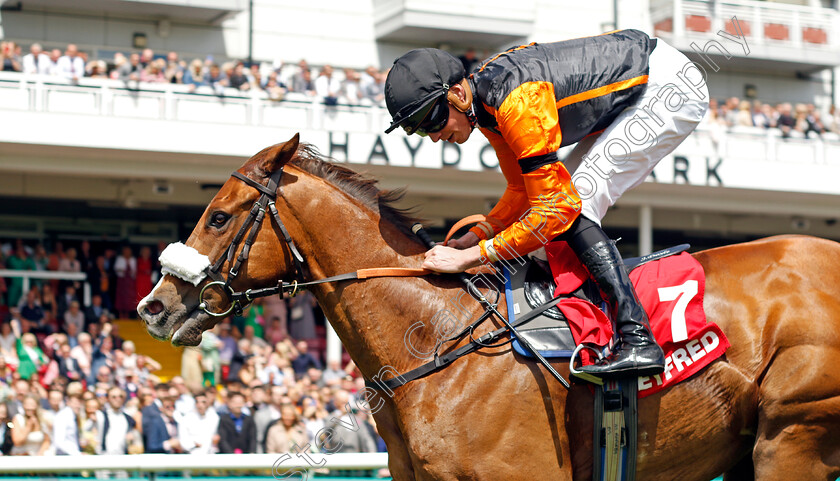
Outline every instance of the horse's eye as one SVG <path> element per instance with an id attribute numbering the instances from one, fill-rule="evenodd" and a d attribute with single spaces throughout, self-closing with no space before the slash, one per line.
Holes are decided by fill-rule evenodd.
<path id="1" fill-rule="evenodd" d="M 211 215 L 210 225 L 218 228 L 224 226 L 229 219 L 230 219 L 230 215 L 226 213 L 222 212 L 216 212 Z"/>

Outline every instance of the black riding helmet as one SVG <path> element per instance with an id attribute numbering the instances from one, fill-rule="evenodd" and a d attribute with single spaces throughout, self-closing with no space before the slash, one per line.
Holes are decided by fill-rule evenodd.
<path id="1" fill-rule="evenodd" d="M 393 121 L 384 133 L 389 133 L 400 125 L 410 134 L 414 133 L 425 118 L 436 118 L 436 109 L 448 109 L 448 103 L 439 101 L 446 97 L 450 87 L 462 81 L 467 76 L 462 63 L 452 55 L 439 49 L 424 48 L 410 51 L 396 60 L 389 73 L 385 83 L 385 102 Z"/>

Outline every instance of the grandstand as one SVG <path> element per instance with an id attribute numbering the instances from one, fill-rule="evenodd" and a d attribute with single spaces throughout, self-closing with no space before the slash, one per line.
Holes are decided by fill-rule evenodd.
<path id="1" fill-rule="evenodd" d="M 84 381 L 85 399 L 106 404 L 110 386 L 119 386 L 128 397 L 123 411 L 140 424 L 146 409 L 171 399 L 179 421 L 192 411 L 196 394 L 212 384 L 211 408 L 229 413 L 232 392 L 246 392 L 245 412 L 268 412 L 250 447 L 212 441 L 211 452 L 265 452 L 262 442 L 286 405 L 297 407 L 297 426 L 311 437 L 337 408 L 335 397 L 357 393 L 363 381 L 318 307 L 308 298 L 261 303 L 216 330 L 223 343 L 182 350 L 152 339 L 127 306 L 158 280 L 157 255 L 168 243 L 186 239 L 215 191 L 247 157 L 298 132 L 324 154 L 377 177 L 384 188 L 408 187 L 400 206 L 414 206 L 438 238 L 461 217 L 490 210 L 506 186 L 491 147 L 477 134 L 461 146 L 384 133 L 390 121 L 380 90 L 392 60 L 413 47 L 438 47 L 460 56 L 474 50 L 477 60 L 514 45 L 548 42 L 626 28 L 641 29 L 674 45 L 702 68 L 716 107 L 688 140 L 659 164 L 647 182 L 625 195 L 602 221 L 625 255 L 640 255 L 687 241 L 697 250 L 779 234 L 808 234 L 840 241 L 840 117 L 837 69 L 840 64 L 840 10 L 829 0 L 643 0 L 628 2 L 517 1 L 465 0 L 459 2 L 382 0 L 299 2 L 284 0 L 0 0 L 0 59 L 0 263 L 0 312 L 4 326 L 0 333 L 0 396 L 8 404 L 7 421 L 23 411 L 27 394 L 37 399 L 45 432 L 62 406 L 48 403 L 50 382 Z M 77 331 L 92 334 L 92 349 L 71 357 L 83 360 L 70 378 L 61 353 L 74 299 L 84 315 Z M 32 335 L 43 357 L 19 387 L 22 365 L 11 318 Z M 156 442 L 153 452 L 202 452 L 185 437 L 177 442 Z M 372 419 L 362 419 L 368 432 L 360 451 L 385 451 Z M 32 44 L 40 44 L 50 68 L 24 72 Z M 354 469 L 354 475 L 387 477 L 381 457 Z M 9 448 L 30 454 L 52 454 L 63 449 L 53 443 Z M 72 44 L 79 57 L 81 72 L 58 67 Z M 102 347 L 105 340 L 113 345 L 132 341 L 135 354 L 153 361 L 144 368 L 120 346 Z M 139 449 L 127 445 L 91 446 L 87 453 Z M 52 280 L 24 274 L 32 270 L 59 273 Z M 95 408 L 85 429 L 97 434 Z M 25 301 L 30 290 L 37 299 L 37 313 Z M 91 308 L 97 295 L 104 300 L 104 313 Z M 99 336 L 113 325 L 118 333 Z"/>

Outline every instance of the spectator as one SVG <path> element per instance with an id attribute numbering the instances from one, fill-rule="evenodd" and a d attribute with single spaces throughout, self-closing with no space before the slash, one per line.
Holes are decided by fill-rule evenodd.
<path id="1" fill-rule="evenodd" d="M 163 72 L 167 63 L 162 59 L 155 59 L 150 62 L 147 65 L 140 73 L 140 81 L 150 83 L 165 83 L 167 80 Z"/>
<path id="2" fill-rule="evenodd" d="M 181 376 L 176 376 L 171 379 L 169 392 L 171 397 L 175 398 L 175 418 L 180 424 L 184 416 L 188 413 L 194 410 L 196 401 L 186 384 L 185 380 Z"/>
<path id="3" fill-rule="evenodd" d="M 367 102 L 373 105 L 382 105 L 385 97 L 384 90 L 384 86 L 387 76 L 387 72 L 377 72 L 373 79 L 374 81 L 364 86 L 362 91 Z"/>
<path id="4" fill-rule="evenodd" d="M 51 72 L 51 63 L 48 55 L 44 53 L 41 44 L 37 43 L 33 43 L 30 47 L 30 53 L 23 57 L 22 70 L 24 74 L 32 74 L 49 75 Z"/>
<path id="5" fill-rule="evenodd" d="M 221 377 L 224 382 L 228 379 L 230 369 L 230 365 L 234 355 L 238 348 L 236 341 L 231 335 L 231 324 L 226 320 L 219 324 L 220 333 L 218 337 L 221 344 L 219 351 L 219 359 L 221 367 Z"/>
<path id="6" fill-rule="evenodd" d="M 265 339 L 268 344 L 273 346 L 285 340 L 288 336 L 285 329 L 285 326 L 283 326 L 279 317 L 275 316 L 270 318 L 269 324 L 265 332 Z"/>
<path id="7" fill-rule="evenodd" d="M 210 66 L 208 71 L 204 74 L 203 83 L 211 87 L 216 95 L 224 95 L 224 90 L 229 84 L 227 77 L 221 72 L 221 70 L 217 64 L 213 63 Z"/>
<path id="8" fill-rule="evenodd" d="M 56 413 L 53 423 L 53 438 L 55 446 L 55 451 L 57 455 L 77 455 L 81 454 L 79 424 L 82 405 L 82 396 L 83 388 L 81 384 L 77 382 L 73 382 L 67 386 L 66 399 L 66 405 Z"/>
<path id="9" fill-rule="evenodd" d="M 36 265 L 34 261 L 29 255 L 21 240 L 17 240 L 14 254 L 6 260 L 6 268 L 12 270 L 18 270 L 22 271 L 29 270 L 36 270 Z M 23 278 L 19 277 L 14 277 L 8 284 L 7 301 L 7 305 L 12 306 L 17 306 L 23 294 Z"/>
<path id="10" fill-rule="evenodd" d="M 166 82 L 176 84 L 183 83 L 183 78 L 185 70 L 184 65 L 179 60 L 178 52 L 170 51 L 167 55 L 166 68 L 165 66 L 164 75 Z"/>
<path id="11" fill-rule="evenodd" d="M 91 379 L 91 367 L 93 351 L 93 347 L 90 334 L 83 332 L 78 335 L 78 345 L 71 349 L 70 355 L 78 364 L 79 368 L 84 375 L 84 379 Z"/>
<path id="12" fill-rule="evenodd" d="M 10 455 L 14 444 L 12 438 L 12 418 L 9 413 L 9 407 L 5 401 L 0 403 L 0 455 Z"/>
<path id="13" fill-rule="evenodd" d="M 91 287 L 92 300 L 97 295 L 100 299 L 102 308 L 107 309 L 111 308 L 112 304 L 108 295 L 110 288 L 110 280 L 106 265 L 106 260 L 104 256 L 97 256 L 94 263 L 94 268 L 88 271 L 88 282 Z M 96 317 L 90 316 L 86 317 L 86 323 L 88 324 L 97 320 L 101 314 L 101 311 L 97 305 Z"/>
<path id="14" fill-rule="evenodd" d="M 327 361 L 327 369 L 323 372 L 322 377 L 324 385 L 331 386 L 338 384 L 347 374 L 344 370 L 340 368 L 340 361 L 336 359 L 332 359 Z"/>
<path id="15" fill-rule="evenodd" d="M 107 69 L 107 63 L 103 60 L 95 60 L 88 62 L 86 68 L 86 76 L 92 78 L 108 78 Z"/>
<path id="16" fill-rule="evenodd" d="M 62 77 L 73 82 L 77 82 L 79 78 L 84 76 L 85 70 L 85 62 L 79 54 L 76 44 L 69 44 L 66 49 L 65 55 L 60 58 L 57 63 L 57 74 Z"/>
<path id="17" fill-rule="evenodd" d="M 117 277 L 116 309 L 121 319 L 134 318 L 134 312 L 136 305 L 136 290 L 135 283 L 137 272 L 137 263 L 130 246 L 123 246 L 121 254 L 116 260 L 114 267 Z"/>
<path id="18" fill-rule="evenodd" d="M 31 393 L 31 387 L 29 381 L 21 378 L 15 381 L 14 384 L 13 398 L 8 403 L 10 416 L 14 417 L 15 415 L 24 413 L 23 402 L 27 396 Z"/>
<path id="19" fill-rule="evenodd" d="M 782 132 L 783 137 L 788 138 L 796 125 L 796 120 L 792 115 L 792 107 L 790 103 L 782 103 L 776 108 L 779 112 L 779 116 L 777 120 L 777 126 Z"/>
<path id="20" fill-rule="evenodd" d="M 7 71 L 18 72 L 22 71 L 21 58 L 16 53 L 16 44 L 12 42 L 3 41 L 5 42 L 0 42 L 0 61 L 2 61 L 2 71 Z"/>
<path id="21" fill-rule="evenodd" d="M 311 366 L 320 370 L 322 366 L 319 360 L 315 358 L 312 354 L 308 352 L 308 343 L 305 341 L 298 341 L 296 348 L 296 356 L 294 353 L 291 362 L 292 368 L 297 376 L 303 376 Z"/>
<path id="22" fill-rule="evenodd" d="M 288 328 L 290 337 L 294 339 L 316 339 L 314 306 L 316 301 L 313 295 L 307 291 L 304 291 L 294 297 L 290 301 L 290 311 Z"/>
<path id="23" fill-rule="evenodd" d="M 142 69 L 145 69 L 155 61 L 153 49 L 149 48 L 144 48 L 140 57 L 140 65 Z"/>
<path id="24" fill-rule="evenodd" d="M 220 437 L 219 448 L 219 453 L 256 453 L 256 431 L 253 419 L 241 411 L 245 403 L 245 398 L 241 392 L 234 392 L 229 395 L 227 407 L 229 412 L 227 414 L 220 416 L 218 432 Z"/>
<path id="25" fill-rule="evenodd" d="M 733 125 L 740 126 L 744 126 L 753 127 L 753 120 L 749 101 L 744 100 L 739 103 L 738 110 L 736 117 L 735 124 Z"/>
<path id="26" fill-rule="evenodd" d="M 305 426 L 302 419 L 293 405 L 289 404 L 284 404 L 281 408 L 281 412 L 280 419 L 272 423 L 265 435 L 266 453 L 279 453 L 308 451 L 313 452 L 314 450 L 312 446 Z"/>
<path id="27" fill-rule="evenodd" d="M 82 272 L 82 263 L 77 259 L 76 250 L 72 247 L 66 250 L 63 260 L 62 258 L 58 263 L 58 270 L 62 272 Z M 78 282 L 72 281 L 63 281 L 66 282 L 72 282 L 77 291 L 81 285 Z"/>
<path id="28" fill-rule="evenodd" d="M 257 440 L 257 453 L 265 453 L 265 438 L 267 430 L 273 422 L 280 418 L 281 414 L 280 410 L 286 393 L 286 386 L 275 385 L 270 388 L 269 402 L 257 411 L 254 415 L 254 421 Z"/>
<path id="29" fill-rule="evenodd" d="M 16 320 L 12 320 L 12 327 L 17 339 L 16 347 L 19 364 L 17 371 L 21 379 L 28 380 L 34 377 L 37 380 L 39 373 L 46 369 L 47 364 L 49 361 L 41 349 L 37 344 L 37 340 L 34 334 L 30 333 L 20 334 L 20 327 Z"/>
<path id="30" fill-rule="evenodd" d="M 14 446 L 11 451 L 12 455 L 46 455 L 51 447 L 50 429 L 43 417 L 38 397 L 31 393 L 24 398 L 22 405 L 23 411 L 15 415 L 13 419 L 13 425 L 11 434 Z"/>
<path id="31" fill-rule="evenodd" d="M 215 333 L 219 331 L 221 327 L 216 327 L 212 330 L 202 332 L 202 339 L 199 345 L 201 352 L 202 379 L 205 386 L 215 386 L 220 379 L 220 363 L 219 350 L 223 345 Z"/>
<path id="32" fill-rule="evenodd" d="M 91 324 L 97 322 L 102 315 L 107 312 L 103 305 L 102 294 L 98 293 L 91 295 L 91 302 L 89 306 L 84 309 L 84 325 L 81 331 L 86 329 Z"/>
<path id="33" fill-rule="evenodd" d="M 265 83 L 262 87 L 264 91 L 268 93 L 270 100 L 277 101 L 283 100 L 288 89 L 285 83 L 280 80 L 277 72 L 272 71 L 269 75 Z"/>
<path id="34" fill-rule="evenodd" d="M 136 53 L 132 53 L 129 57 L 129 61 L 123 64 L 117 69 L 118 73 L 118 79 L 125 81 L 139 81 L 143 67 L 140 62 L 140 55 Z"/>
<path id="35" fill-rule="evenodd" d="M 144 428 L 143 432 L 146 448 L 145 453 L 180 453 L 182 450 L 179 439 L 179 427 L 174 417 L 175 407 L 175 400 L 167 395 L 161 399 L 161 405 L 160 412 L 156 415 L 152 414 L 147 424 L 146 417 L 144 413 Z"/>
<path id="36" fill-rule="evenodd" d="M 139 256 L 136 261 L 137 270 L 136 277 L 136 295 L 135 304 L 148 295 L 152 290 L 153 286 L 152 282 L 153 262 L 151 258 L 151 248 L 148 246 L 142 246 L 139 252 Z"/>
<path id="37" fill-rule="evenodd" d="M 250 345 L 254 348 L 258 349 L 262 349 L 268 346 L 267 342 L 263 339 L 255 334 L 255 326 L 260 326 L 255 321 L 251 322 L 244 326 L 243 338 L 249 341 Z"/>
<path id="38" fill-rule="evenodd" d="M 314 83 L 311 76 L 311 72 L 308 68 L 302 70 L 298 76 L 294 77 L 292 84 L 292 91 L 310 96 L 314 96 L 317 94 Z"/>
<path id="39" fill-rule="evenodd" d="M 46 325 L 57 325 L 58 311 L 58 303 L 53 290 L 51 284 L 44 284 L 41 289 L 41 295 L 40 304 L 43 311 Z"/>
<path id="40" fill-rule="evenodd" d="M 251 86 L 249 82 L 248 78 L 245 74 L 244 69 L 244 65 L 241 61 L 236 63 L 231 74 L 229 76 L 229 85 L 230 87 L 241 91 L 245 91 L 249 90 Z"/>
<path id="41" fill-rule="evenodd" d="M 217 433 L 219 422 L 219 416 L 211 406 L 206 392 L 200 392 L 195 395 L 195 408 L 185 415 L 179 431 L 179 440 L 184 452 L 192 454 L 212 454 L 216 452 L 220 437 Z"/>
<path id="42" fill-rule="evenodd" d="M 45 248 L 42 243 L 36 245 L 35 251 L 33 255 L 33 259 L 36 265 L 36 270 L 41 271 L 47 271 L 48 269 L 49 258 Z M 41 281 L 39 281 L 40 284 L 49 285 L 44 283 Z"/>
<path id="43" fill-rule="evenodd" d="M 99 442 L 100 437 L 97 422 L 97 413 L 102 408 L 98 401 L 95 397 L 84 400 L 84 411 L 80 425 L 79 440 L 80 450 L 85 454 L 96 454 L 101 444 Z"/>
<path id="44" fill-rule="evenodd" d="M 72 284 L 67 284 L 63 290 L 63 294 L 60 295 L 57 300 L 57 315 L 63 318 L 64 313 L 69 309 L 70 305 L 74 302 L 79 302 L 76 289 Z"/>
<path id="45" fill-rule="evenodd" d="M 183 78 L 183 83 L 190 86 L 190 92 L 194 92 L 199 87 L 210 85 L 204 82 L 203 65 L 201 59 L 194 59 L 184 73 Z"/>
<path id="46" fill-rule="evenodd" d="M 59 75 L 59 69 L 58 62 L 61 58 L 62 54 L 61 50 L 56 48 L 51 50 L 49 54 L 50 64 L 49 70 L 51 75 L 55 76 Z"/>
<path id="47" fill-rule="evenodd" d="M 262 74 L 259 63 L 255 62 L 251 63 L 249 69 L 245 73 L 246 76 L 250 85 L 249 89 L 260 89 L 263 87 L 264 83 L 262 79 Z"/>
<path id="48" fill-rule="evenodd" d="M 338 96 L 341 91 L 341 84 L 339 80 L 333 76 L 333 69 L 331 65 L 324 65 L 318 77 L 315 81 L 314 86 L 317 96 L 327 105 L 337 105 L 338 101 Z"/>
<path id="49" fill-rule="evenodd" d="M 37 287 L 33 287 L 26 295 L 25 302 L 20 308 L 21 332 L 29 332 L 42 333 L 46 331 L 45 315 L 38 299 L 38 291 Z"/>
<path id="50" fill-rule="evenodd" d="M 86 377 L 78 362 L 71 354 L 70 343 L 62 343 L 59 348 L 55 360 L 57 364 L 59 375 L 62 379 L 68 379 L 74 381 L 81 381 L 87 378 Z"/>
<path id="51" fill-rule="evenodd" d="M 16 352 L 16 338 L 12 330 L 12 328 L 9 322 L 3 322 L 0 326 L 0 356 L 7 358 L 17 359 Z"/>
<path id="52" fill-rule="evenodd" d="M 322 447 L 332 453 L 339 452 L 366 453 L 377 452 L 376 443 L 370 431 L 365 427 L 366 421 L 364 413 L 351 406 L 349 394 L 343 390 L 335 392 L 334 399 L 337 409 L 327 424 L 327 428 L 331 433 L 329 442 Z M 347 429 L 346 426 L 359 426 L 356 430 Z"/>
<path id="53" fill-rule="evenodd" d="M 84 328 L 85 322 L 85 318 L 84 314 L 81 310 L 80 305 L 78 301 L 72 301 L 68 309 L 64 314 L 63 319 L 63 330 L 67 331 L 67 326 L 71 324 L 75 326 L 75 332 L 81 332 Z"/>
<path id="54" fill-rule="evenodd" d="M 341 83 L 341 102 L 351 105 L 357 105 L 364 96 L 361 87 L 359 73 L 352 69 L 347 68 L 343 70 L 345 78 Z"/>
<path id="55" fill-rule="evenodd" d="M 121 388 L 114 386 L 107 391 L 107 401 L 102 410 L 97 412 L 97 430 L 99 434 L 97 454 L 106 454 L 111 455 L 128 454 L 130 445 L 137 441 L 135 432 L 136 420 L 126 413 L 123 407 L 126 399 L 126 394 Z"/>

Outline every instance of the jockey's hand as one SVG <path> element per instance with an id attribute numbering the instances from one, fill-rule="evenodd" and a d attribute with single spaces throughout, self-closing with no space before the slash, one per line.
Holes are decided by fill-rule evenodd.
<path id="1" fill-rule="evenodd" d="M 447 242 L 446 246 L 451 247 L 457 249 L 466 249 L 478 245 L 480 240 L 477 235 L 472 232 L 468 232 L 468 233 L 464 235 L 457 239 L 451 239 Z"/>
<path id="2" fill-rule="evenodd" d="M 479 265 L 480 249 L 477 245 L 463 250 L 445 246 L 437 245 L 425 253 L 425 259 L 422 267 L 428 269 L 438 272 L 449 273 L 455 273 L 462 272 L 469 268 L 474 267 Z"/>

